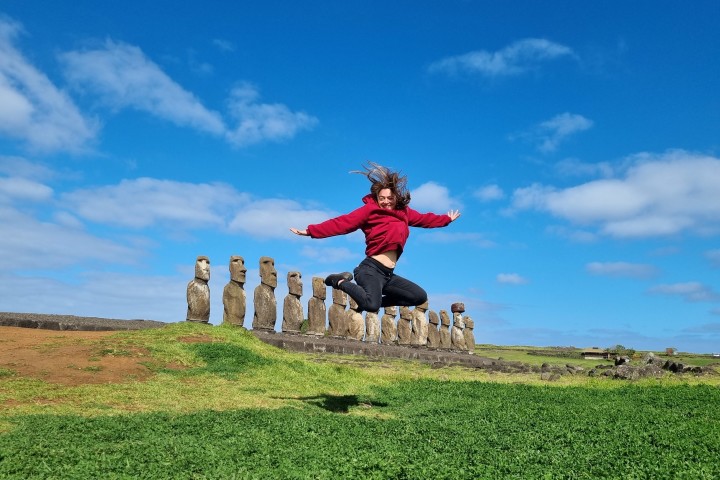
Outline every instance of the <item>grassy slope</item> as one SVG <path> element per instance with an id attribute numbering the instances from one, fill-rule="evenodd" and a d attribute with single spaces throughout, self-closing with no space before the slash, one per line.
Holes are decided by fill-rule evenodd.
<path id="1" fill-rule="evenodd" d="M 98 345 L 99 351 L 121 352 L 130 346 L 142 346 L 152 352 L 147 364 L 158 373 L 148 382 L 64 387 L 7 376 L 0 384 L 0 478 L 530 478 L 712 478 L 720 476 L 720 391 L 716 377 L 653 380 L 630 385 L 613 380 L 571 376 L 552 386 L 540 383 L 536 376 L 501 376 L 460 368 L 433 369 L 413 362 L 373 362 L 363 358 L 333 356 L 317 358 L 284 352 L 257 341 L 250 333 L 230 328 L 178 323 L 159 330 L 120 333 L 113 337 L 113 347 Z M 212 342 L 181 343 L 178 338 L 211 337 Z"/>

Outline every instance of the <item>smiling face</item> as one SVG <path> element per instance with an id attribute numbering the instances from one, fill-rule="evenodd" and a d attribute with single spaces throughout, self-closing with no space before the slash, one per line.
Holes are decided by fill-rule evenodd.
<path id="1" fill-rule="evenodd" d="M 391 210 L 395 209 L 397 203 L 397 199 L 395 195 L 392 190 L 388 188 L 384 188 L 379 191 L 377 197 L 377 201 L 379 206 L 384 209 Z"/>

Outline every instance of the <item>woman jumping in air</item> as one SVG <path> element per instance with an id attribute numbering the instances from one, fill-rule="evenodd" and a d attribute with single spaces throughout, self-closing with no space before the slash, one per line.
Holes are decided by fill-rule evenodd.
<path id="1" fill-rule="evenodd" d="M 460 212 L 451 210 L 446 214 L 420 213 L 409 207 L 410 194 L 406 187 L 407 178 L 387 168 L 371 162 L 362 171 L 350 172 L 364 174 L 371 182 L 370 193 L 362 198 L 364 205 L 349 213 L 330 219 L 318 224 L 308 225 L 306 229 L 289 228 L 294 234 L 316 238 L 324 238 L 347 234 L 360 229 L 365 233 L 366 257 L 354 270 L 355 284 L 351 272 L 328 275 L 324 284 L 345 292 L 355 300 L 362 311 L 378 312 L 381 307 L 394 306 L 417 306 L 427 301 L 427 293 L 418 285 L 394 273 L 395 266 L 402 253 L 409 234 L 409 227 L 433 228 L 444 227 L 460 217 Z"/>

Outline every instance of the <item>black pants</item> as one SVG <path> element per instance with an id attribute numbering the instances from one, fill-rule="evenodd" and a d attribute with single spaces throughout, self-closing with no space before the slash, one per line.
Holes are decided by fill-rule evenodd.
<path id="1" fill-rule="evenodd" d="M 396 306 L 417 306 L 427 301 L 427 293 L 418 285 L 400 276 L 393 273 L 393 269 L 387 267 L 371 257 L 366 257 L 354 270 L 355 283 L 346 281 L 341 283 L 338 288 L 348 294 L 357 302 L 360 310 L 374 312 L 379 311 L 381 307 Z"/>

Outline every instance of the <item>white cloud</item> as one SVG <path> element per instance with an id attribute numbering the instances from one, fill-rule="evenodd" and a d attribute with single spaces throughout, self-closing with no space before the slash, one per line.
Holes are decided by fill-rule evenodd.
<path id="1" fill-rule="evenodd" d="M 235 45 L 230 41 L 222 39 L 217 39 L 217 38 L 212 40 L 212 44 L 220 50 L 226 52 L 234 52 L 235 50 Z"/>
<path id="2" fill-rule="evenodd" d="M 99 223 L 137 228 L 142 228 L 161 223 L 177 228 L 198 228 L 210 226 L 225 226 L 230 215 L 241 205 L 249 201 L 249 197 L 222 183 L 207 183 L 197 184 L 147 178 L 141 178 L 133 180 L 123 180 L 120 184 L 79 190 L 62 195 L 61 200 L 64 206 L 84 219 Z"/>
<path id="3" fill-rule="evenodd" d="M 187 126 L 221 136 L 226 129 L 219 114 L 206 109 L 194 95 L 184 89 L 169 77 L 137 47 L 108 40 L 103 47 L 93 50 L 65 52 L 60 57 L 68 81 L 81 91 L 88 91 L 99 96 L 102 102 L 113 108 L 132 108 L 152 114 L 181 126 Z"/>
<path id="4" fill-rule="evenodd" d="M 496 244 L 488 239 L 483 235 L 479 233 L 457 232 L 447 231 L 444 229 L 431 229 L 422 232 L 418 231 L 417 233 L 413 232 L 413 235 L 417 236 L 419 240 L 432 243 L 448 244 L 453 243 L 461 243 L 465 245 L 474 245 L 483 248 L 487 248 L 494 247 Z"/>
<path id="5" fill-rule="evenodd" d="M 638 264 L 623 262 L 593 262 L 586 265 L 586 270 L 593 275 L 599 275 L 616 277 L 649 278 L 657 275 L 658 271 L 654 266 L 645 264 Z"/>
<path id="6" fill-rule="evenodd" d="M 53 194 L 53 190 L 44 184 L 22 178 L 14 177 L 4 178 L 0 177 L 0 203 L 7 201 L 30 201 L 35 202 L 44 201 L 50 199 Z"/>
<path id="7" fill-rule="evenodd" d="M 13 176 L 23 178 L 30 180 L 47 180 L 55 177 L 56 173 L 51 169 L 41 164 L 32 162 L 20 157 L 10 156 L 4 156 L 0 155 L 0 174 L 5 174 L 8 176 Z"/>
<path id="8" fill-rule="evenodd" d="M 300 254 L 304 257 L 311 259 L 319 263 L 335 263 L 342 262 L 353 259 L 357 257 L 357 252 L 350 251 L 349 249 L 345 248 L 320 247 L 320 248 L 307 246 L 301 249 Z"/>
<path id="9" fill-rule="evenodd" d="M 474 192 L 473 196 L 484 202 L 499 200 L 505 197 L 503 190 L 497 185 L 488 185 L 479 189 Z"/>
<path id="10" fill-rule="evenodd" d="M 564 57 L 573 57 L 574 53 L 571 48 L 545 39 L 530 38 L 517 41 L 495 52 L 490 52 L 485 50 L 475 51 L 460 55 L 448 57 L 431 64 L 428 69 L 432 73 L 446 73 L 450 74 L 465 73 L 477 74 L 488 77 L 498 77 L 522 74 L 532 69 L 539 63 Z"/>
<path id="11" fill-rule="evenodd" d="M 584 163 L 576 159 L 565 159 L 555 163 L 555 170 L 561 175 L 566 177 L 575 176 L 596 177 L 611 178 L 615 172 L 615 170 L 609 162 L 589 163 Z"/>
<path id="12" fill-rule="evenodd" d="M 526 284 L 529 282 L 527 279 L 516 273 L 501 273 L 496 276 L 497 282 L 504 284 L 521 285 Z"/>
<path id="13" fill-rule="evenodd" d="M 532 128 L 528 131 L 516 135 L 512 135 L 510 139 L 519 138 L 526 139 L 536 144 L 539 151 L 543 153 L 551 153 L 557 150 L 558 146 L 569 137 L 579 132 L 590 129 L 593 125 L 592 121 L 581 115 L 565 112 L 547 120 L 542 122 Z"/>
<path id="14" fill-rule="evenodd" d="M 718 250 L 711 250 L 704 253 L 706 257 L 714 267 L 720 267 L 720 249 L 716 249 Z"/>
<path id="15" fill-rule="evenodd" d="M 39 71 L 15 48 L 13 41 L 22 29 L 19 23 L 0 17 L 0 106 L 0 133 L 23 141 L 32 149 L 42 151 L 67 151 L 76 152 L 84 150 L 89 142 L 94 139 L 97 129 L 96 123 L 83 117 L 70 98 L 53 84 L 47 76 Z"/>
<path id="16" fill-rule="evenodd" d="M 645 237 L 675 234 L 685 231 L 707 234 L 716 234 L 720 229 L 720 204 L 717 200 L 717 193 L 720 189 L 720 158 L 677 150 L 657 155 L 643 154 L 633 157 L 632 165 L 622 178 L 601 179 L 565 189 L 561 189 L 537 184 L 516 190 L 513 195 L 513 209 L 531 209 L 545 211 L 578 224 L 597 224 L 602 233 L 616 237 Z"/>
<path id="17" fill-rule="evenodd" d="M 235 216 L 228 226 L 231 231 L 244 233 L 254 237 L 267 238 L 286 238 L 293 235 L 289 230 L 290 226 L 303 229 L 310 224 L 318 223 L 334 216 L 334 213 L 316 209 L 307 209 L 297 202 L 284 199 L 266 199 L 251 202 L 244 206 Z"/>
<path id="18" fill-rule="evenodd" d="M 0 207 L 0 222 L 3 226 L 3 233 L 0 237 L 0 257 L 9 260 L 13 270 L 32 269 L 52 269 L 96 261 L 112 263 L 132 263 L 142 256 L 143 252 L 116 242 L 99 238 L 87 233 L 75 225 L 69 227 L 63 223 L 58 224 L 40 221 L 23 214 L 11 208 Z"/>
<path id="19" fill-rule="evenodd" d="M 293 112 L 286 106 L 282 104 L 267 104 L 259 103 L 259 94 L 256 88 L 248 84 L 244 84 L 234 89 L 228 103 L 231 115 L 238 123 L 236 127 L 228 131 L 226 135 L 228 139 L 233 145 L 241 147 L 258 143 L 269 140 L 274 141 L 284 140 L 294 137 L 300 130 L 310 130 L 318 123 L 318 119 L 303 112 Z"/>
<path id="20" fill-rule="evenodd" d="M 411 207 L 417 210 L 438 213 L 445 213 L 454 207 L 459 209 L 459 202 L 455 199 L 451 197 L 450 191 L 447 187 L 440 185 L 435 182 L 430 181 L 421 185 L 417 188 L 411 191 Z"/>
<path id="21" fill-rule="evenodd" d="M 720 301 L 720 294 L 714 291 L 711 287 L 698 282 L 689 282 L 685 283 L 665 284 L 653 287 L 648 291 L 651 293 L 664 295 L 679 296 L 688 302 L 716 302 Z"/>

